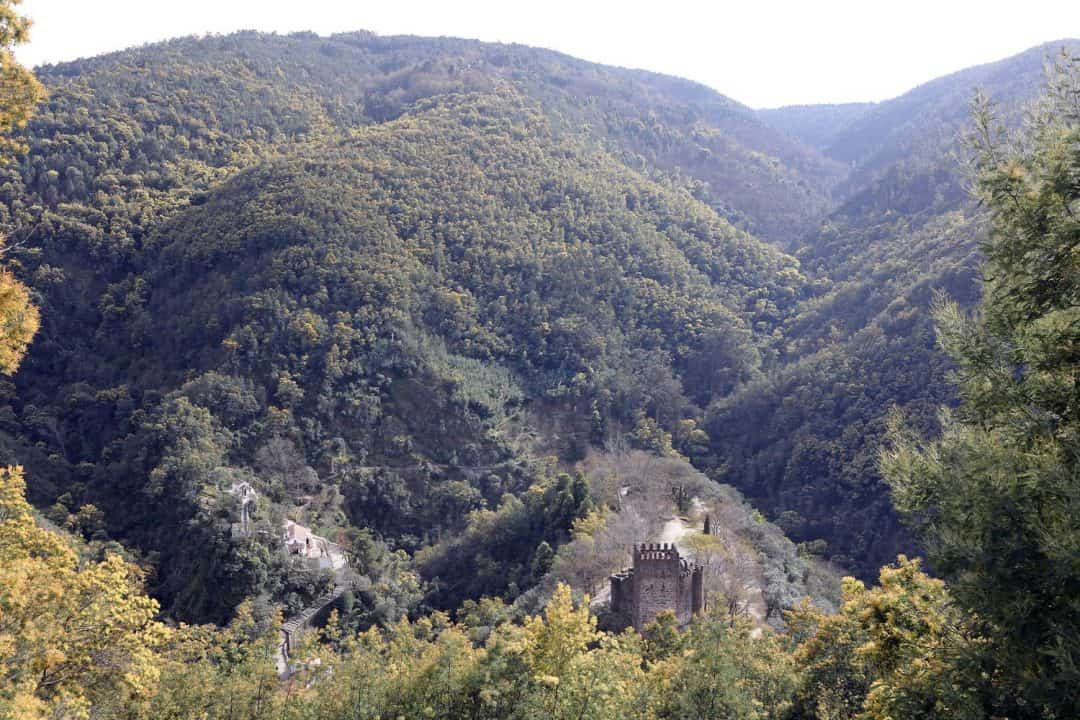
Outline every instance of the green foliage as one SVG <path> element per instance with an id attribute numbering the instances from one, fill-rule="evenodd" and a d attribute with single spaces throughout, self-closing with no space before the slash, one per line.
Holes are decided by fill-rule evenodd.
<path id="1" fill-rule="evenodd" d="M 461 42 L 342 36 L 327 40 L 247 34 L 225 38 L 189 39 L 45 69 L 52 96 L 23 134 L 29 155 L 0 172 L 0 201 L 16 240 L 31 248 L 18 271 L 38 290 L 47 324 L 8 408 L 13 449 L 32 469 L 31 496 L 48 506 L 67 492 L 69 510 L 88 503 L 103 510 L 109 534 L 139 548 L 156 566 L 153 589 L 178 617 L 221 622 L 245 596 L 287 594 L 273 522 L 300 513 L 326 535 L 367 527 L 393 550 L 413 551 L 465 530 L 471 513 L 497 507 L 506 493 L 522 496 L 543 477 L 530 458 L 528 405 L 542 401 L 564 417 L 565 457 L 582 456 L 590 434 L 574 428 L 587 422 L 597 444 L 648 417 L 655 442 L 703 449 L 703 434 L 678 430 L 703 405 L 756 375 L 778 341 L 773 332 L 804 286 L 795 261 L 735 227 L 715 211 L 721 196 L 746 223 L 778 224 L 744 188 L 766 186 L 793 223 L 822 201 L 805 176 L 831 177 L 832 169 L 756 121 L 750 112 L 708 91 L 660 77 L 601 68 L 540 51 Z M 531 555 L 540 542 L 564 538 L 575 513 L 563 512 L 541 531 L 527 531 L 487 573 L 503 586 L 476 585 L 495 595 L 531 584 Z M 229 485 L 250 480 L 270 506 L 258 510 L 259 533 L 236 538 Z M 676 168 L 692 147 L 723 151 L 723 161 Z M 615 89 L 598 105 L 594 88 L 627 84 L 634 101 Z M 774 152 L 793 159 L 787 169 L 758 159 Z"/>
<path id="2" fill-rule="evenodd" d="M 549 52 L 453 39 L 239 35 L 176 41 L 43 70 L 53 94 L 35 121 L 1 146 L 29 153 L 0 169 L 0 219 L 26 252 L 0 275 L 0 372 L 13 373 L 40 323 L 24 281 L 35 286 L 45 324 L 19 378 L 0 386 L 0 447 L 32 466 L 32 498 L 87 544 L 77 552 L 33 521 L 17 468 L 1 473 L 0 715 L 142 718 L 724 718 L 1075 717 L 1079 634 L 1078 432 L 1080 72 L 1061 73 L 1018 146 L 1002 146 L 985 115 L 977 148 L 980 199 L 991 209 L 992 241 L 979 249 L 983 218 L 966 199 L 952 153 L 970 82 L 984 82 L 1011 104 L 1030 96 L 1037 51 L 940 80 L 876 107 L 804 108 L 762 114 L 822 148 L 830 159 L 768 128 L 751 111 L 690 82 L 585 63 Z M 586 596 L 631 543 L 654 531 L 633 503 L 690 513 L 704 499 L 720 531 L 690 543 L 724 572 L 712 612 L 682 630 L 664 613 L 641 636 L 607 634 L 559 577 L 572 577 Z M 905 540 L 882 493 L 877 463 L 888 405 L 899 405 L 915 429 L 894 422 L 881 467 L 903 512 L 950 586 L 901 556 L 872 589 L 848 578 L 839 615 L 798 605 L 782 635 L 744 620 L 747 587 L 762 597 L 768 623 L 825 582 L 778 529 L 686 464 L 740 485 L 800 541 L 867 574 Z M 349 550 L 358 578 L 327 617 L 322 636 L 294 643 L 295 678 L 279 685 L 273 667 L 281 611 L 292 615 L 329 589 L 332 577 L 291 560 L 281 549 L 284 517 L 299 518 Z M 27 31 L 11 0 L 0 0 L 0 134 L 23 126 L 40 89 L 9 53 Z M 980 249 L 991 271 L 982 315 L 969 321 L 955 304 L 938 305 L 939 353 L 927 310 L 940 290 L 973 305 Z M 165 628 L 113 538 L 123 539 L 151 569 L 148 583 L 172 617 L 226 625 Z M 559 471 L 577 461 L 594 469 L 601 444 L 640 448 L 612 457 L 609 477 Z M 260 500 L 245 511 L 230 489 L 248 482 Z M 957 413 L 932 412 L 957 400 L 943 380 L 954 369 L 960 381 Z M 747 231 L 795 249 L 792 257 Z"/>
<path id="3" fill-rule="evenodd" d="M 721 612 L 708 619 L 698 619 L 685 641 L 686 650 L 680 655 L 674 655 L 665 662 L 675 667 L 664 668 L 671 674 L 669 687 L 661 699 L 658 718 L 700 718 L 749 719 L 782 717 L 789 706 L 795 684 L 796 667 L 777 637 L 770 633 L 754 638 L 748 625 L 743 623 L 730 624 L 725 614 Z"/>
<path id="4" fill-rule="evenodd" d="M 13 46 L 27 42 L 31 23 L 29 19 L 18 14 L 17 7 L 22 0 L 3 0 L 0 4 L 0 155 L 5 161 L 12 152 L 25 151 L 25 146 L 18 140 L 11 137 L 12 131 L 25 126 L 38 102 L 44 98 L 44 90 L 32 72 L 17 62 L 13 53 Z M 11 369 L 5 369 L 9 374 Z"/>
<path id="5" fill-rule="evenodd" d="M 980 241 L 986 231 L 986 221 L 965 189 L 962 134 L 969 125 L 972 88 L 980 87 L 995 98 L 1007 126 L 1021 125 L 1024 105 L 1037 99 L 1045 55 L 1077 44 L 1067 41 L 1032 49 L 1014 57 L 935 80 L 897 98 L 876 105 L 853 120 L 824 108 L 788 112 L 770 110 L 773 122 L 818 134 L 813 124 L 831 116 L 843 127 L 834 127 L 826 154 L 852 167 L 847 179 L 833 190 L 838 204 L 818 229 L 805 235 L 794 253 L 808 278 L 809 295 L 783 321 L 781 360 L 765 379 L 754 379 L 714 405 L 703 424 L 712 441 L 711 454 L 698 455 L 700 464 L 715 464 L 721 471 L 717 477 L 738 487 L 773 519 L 785 517 L 784 528 L 796 541 L 826 540 L 826 555 L 866 580 L 875 577 L 878 567 L 914 544 L 892 509 L 876 460 L 885 441 L 888 408 L 898 405 L 921 434 L 938 432 L 937 409 L 958 400 L 947 378 L 954 364 L 935 342 L 932 313 L 935 294 L 943 291 L 967 308 L 980 300 Z"/>
<path id="6" fill-rule="evenodd" d="M 119 717 L 137 710 L 155 694 L 160 673 L 158 650 L 169 636 L 169 630 L 154 619 L 160 606 L 142 592 L 140 570 L 111 552 L 100 561 L 80 562 L 74 543 L 55 532 L 37 525 L 24 495 L 25 486 L 21 467 L 0 468 L 0 690 L 0 717 L 27 720 L 62 717 L 83 719 L 105 715 Z"/>
<path id="7" fill-rule="evenodd" d="M 900 556 L 896 564 L 881 568 L 878 587 L 867 589 L 859 580 L 845 578 L 841 613 L 827 616 L 806 603 L 788 614 L 794 660 L 802 670 L 791 713 L 797 718 L 879 720 L 901 717 L 987 718 L 991 695 L 976 655 L 983 646 L 969 619 L 954 602 L 944 583 L 921 572 L 919 562 Z"/>
<path id="8" fill-rule="evenodd" d="M 286 691 L 269 693 L 257 671 L 258 641 L 235 645 L 236 629 L 210 639 L 210 650 L 198 658 L 189 655 L 190 677 L 178 673 L 178 664 L 163 678 L 158 707 L 189 707 L 194 681 L 214 678 L 201 707 L 207 720 L 228 717 L 230 712 L 243 712 L 245 717 L 332 718 L 438 717 L 531 720 L 535 718 L 648 719 L 695 717 L 720 718 L 782 717 L 797 672 L 777 639 L 772 634 L 754 640 L 746 627 L 730 628 L 725 621 L 701 619 L 677 641 L 687 649 L 643 663 L 643 642 L 635 634 L 599 634 L 587 608 L 574 606 L 568 587 L 560 586 L 542 613 L 519 624 L 498 624 L 482 642 L 471 642 L 467 627 L 451 623 L 441 614 L 339 639 L 340 650 L 310 648 L 311 658 L 316 660 Z M 233 695 L 230 704 L 221 702 L 226 690 Z"/>
<path id="9" fill-rule="evenodd" d="M 958 602 L 971 611 L 987 639 L 986 658 L 995 668 L 995 682 L 1009 715 L 1066 718 L 1080 713 L 1075 692 L 1080 646 L 1080 611 L 1075 602 L 1080 586 L 1080 527 L 1075 506 L 1080 495 L 1077 472 L 1080 449 L 1080 397 L 1077 393 L 1080 331 L 1076 311 L 1080 283 L 1075 251 L 1080 229 L 1076 216 L 1080 190 L 1076 180 L 1080 159 L 1080 62 L 1065 55 L 1051 77 L 1046 100 L 1034 110 L 1024 138 L 1012 146 L 1003 143 L 990 111 L 979 109 L 975 145 L 979 192 L 991 214 L 992 232 L 986 247 L 988 281 L 981 313 L 969 321 L 955 304 L 943 302 L 937 312 L 942 345 L 956 362 L 961 404 L 955 416 L 945 414 L 941 439 L 925 444 L 896 418 L 892 430 L 893 447 L 882 456 L 882 468 L 892 487 L 895 503 L 923 539 L 932 562 L 952 583 Z"/>
<path id="10" fill-rule="evenodd" d="M 467 599 L 485 596 L 502 596 L 509 600 L 541 579 L 554 560 L 552 546 L 565 542 L 575 521 L 588 515 L 593 506 L 583 478 L 560 473 L 557 477 L 543 478 L 527 490 L 520 498 L 512 494 L 505 495 L 495 510 L 482 509 L 471 512 L 464 530 L 453 537 L 418 551 L 415 557 L 420 574 L 434 584 L 428 600 L 436 606 L 445 609 L 455 608 Z"/>

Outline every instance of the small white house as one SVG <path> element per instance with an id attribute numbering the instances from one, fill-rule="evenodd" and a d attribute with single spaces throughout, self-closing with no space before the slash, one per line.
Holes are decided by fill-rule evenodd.
<path id="1" fill-rule="evenodd" d="M 284 526 L 284 543 L 288 552 L 303 557 L 308 566 L 314 569 L 336 569 L 345 565 L 344 555 L 339 547 L 326 539 L 316 535 L 308 528 L 288 519 Z"/>

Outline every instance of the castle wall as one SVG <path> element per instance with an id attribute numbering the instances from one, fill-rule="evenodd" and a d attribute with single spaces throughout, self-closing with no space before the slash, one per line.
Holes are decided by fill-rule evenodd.
<path id="1" fill-rule="evenodd" d="M 633 570 L 625 570 L 611 576 L 610 581 L 611 595 L 610 604 L 612 612 L 617 614 L 624 613 L 631 614 L 633 605 Z"/>
<path id="2" fill-rule="evenodd" d="M 705 610 L 703 568 L 681 558 L 674 544 L 643 544 L 634 548 L 633 567 L 610 576 L 611 612 L 627 616 L 634 627 L 639 633 L 662 612 L 667 610 L 674 611 L 680 626 L 688 624 L 696 614 Z"/>

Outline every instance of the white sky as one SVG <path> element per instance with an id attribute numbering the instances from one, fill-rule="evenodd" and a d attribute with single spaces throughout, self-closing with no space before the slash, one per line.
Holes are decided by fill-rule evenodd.
<path id="1" fill-rule="evenodd" d="M 83 57 L 176 36 L 250 29 L 284 32 L 312 30 L 322 35 L 365 28 L 381 34 L 449 35 L 553 48 L 589 60 L 668 73 L 694 79 L 754 108 L 788 104 L 887 99 L 929 79 L 976 64 L 1000 59 L 1045 42 L 1080 35 L 1080 0 L 817 0 L 666 0 L 650 2 L 631 0 L 193 0 L 24 0 L 21 11 L 35 20 L 30 44 L 17 49 L 20 60 L 31 65 Z"/>

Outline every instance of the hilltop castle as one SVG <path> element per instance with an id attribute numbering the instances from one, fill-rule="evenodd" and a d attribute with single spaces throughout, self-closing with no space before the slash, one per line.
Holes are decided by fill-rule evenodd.
<path id="1" fill-rule="evenodd" d="M 611 609 L 613 613 L 628 615 L 634 628 L 639 632 L 661 612 L 668 609 L 674 612 L 681 626 L 689 623 L 693 616 L 704 609 L 703 568 L 681 557 L 673 543 L 634 545 L 633 566 L 611 576 Z"/>

